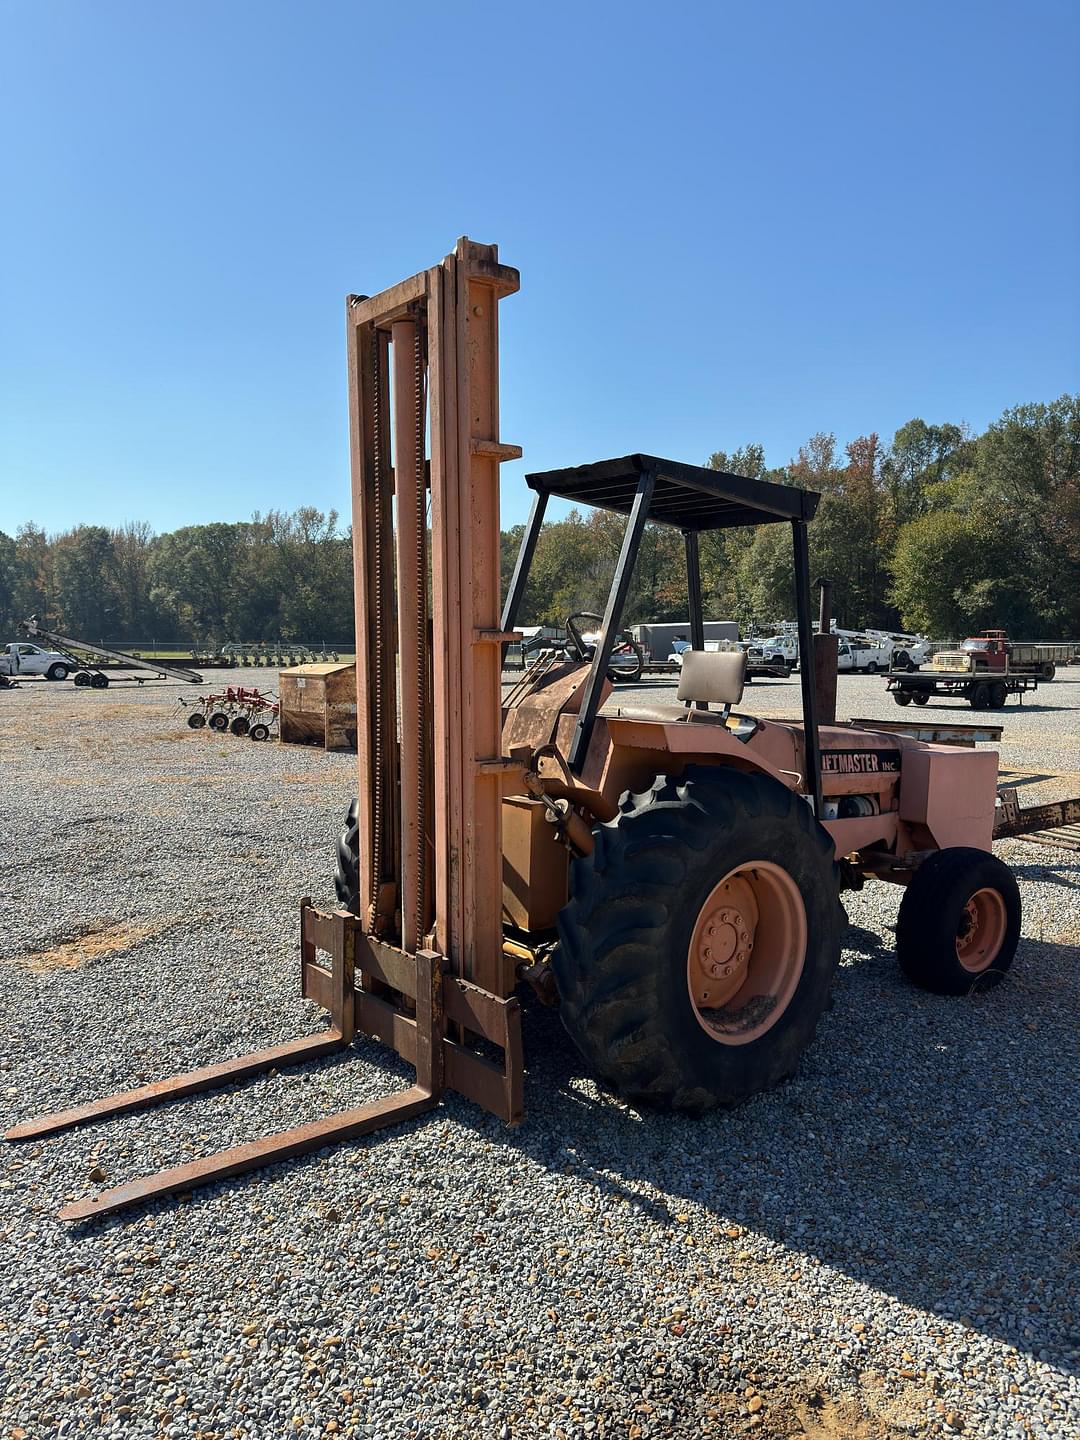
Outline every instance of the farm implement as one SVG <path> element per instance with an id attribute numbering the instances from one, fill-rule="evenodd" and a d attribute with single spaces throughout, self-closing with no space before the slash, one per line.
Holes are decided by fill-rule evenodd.
<path id="1" fill-rule="evenodd" d="M 279 716 L 279 706 L 276 697 L 245 686 L 229 686 L 224 691 L 210 694 L 190 702 L 181 697 L 177 703 L 182 710 L 190 710 L 186 722 L 189 728 L 196 730 L 207 728 L 215 732 L 228 732 L 239 737 L 246 736 L 255 741 L 265 741 L 277 728 Z"/>

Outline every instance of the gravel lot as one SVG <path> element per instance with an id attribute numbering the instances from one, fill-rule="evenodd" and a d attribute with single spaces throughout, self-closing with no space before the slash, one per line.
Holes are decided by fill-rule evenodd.
<path id="1" fill-rule="evenodd" d="M 434 1115 L 385 1134 L 105 1221 L 65 1228 L 54 1211 L 97 1187 L 393 1091 L 412 1073 L 374 1046 L 161 1109 L 0 1152 L 0 1434 L 26 1440 L 71 1436 L 223 1437 L 698 1437 L 1075 1436 L 1080 1430 L 1080 1196 L 1077 1192 L 1080 854 L 1012 841 L 999 847 L 1022 879 L 1025 936 L 1008 982 L 986 996 L 954 1002 L 909 989 L 891 955 L 899 891 L 879 883 L 845 899 L 851 922 L 833 1006 L 793 1082 L 735 1111 L 695 1120 L 635 1112 L 588 1078 L 553 1014 L 531 1006 L 526 1016 L 526 1121 L 514 1132 L 452 1095 Z M 332 843 L 354 784 L 354 758 L 188 732 L 174 715 L 171 686 L 95 691 L 32 683 L 0 695 L 0 756 L 4 768 L 1 1088 L 8 1122 L 322 1028 L 324 1016 L 296 998 L 296 908 L 301 894 L 331 904 Z M 1080 770 L 1080 682 L 1044 686 L 1029 705 L 1004 711 L 1003 766 L 1041 776 Z M 901 718 L 879 678 L 840 677 L 841 714 Z M 742 708 L 769 715 L 796 713 L 799 682 L 754 683 Z M 1026 783 L 1023 794 L 1080 793 L 1075 777 Z M 923 711 L 941 720 L 974 718 L 965 705 Z"/>

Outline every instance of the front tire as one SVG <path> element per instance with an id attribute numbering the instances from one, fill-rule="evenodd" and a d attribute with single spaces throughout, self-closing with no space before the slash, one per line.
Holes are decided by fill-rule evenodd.
<path id="1" fill-rule="evenodd" d="M 896 704 L 900 706 L 905 707 L 911 703 L 912 695 L 907 691 L 897 689 L 893 693 L 893 697 Z"/>
<path id="2" fill-rule="evenodd" d="M 345 825 L 337 842 L 337 862 L 335 870 L 335 890 L 340 904 L 354 914 L 359 914 L 359 842 L 358 801 L 354 799 L 348 810 Z"/>
<path id="3" fill-rule="evenodd" d="M 790 1077 L 817 1027 L 838 962 L 843 914 L 832 842 L 801 797 L 770 777 L 696 765 L 677 778 L 659 777 L 647 791 L 623 795 L 616 819 L 594 827 L 595 851 L 572 864 L 571 899 L 558 918 L 560 944 L 552 960 L 566 1029 L 585 1059 L 602 1078 L 630 1100 L 693 1110 L 737 1103 Z"/>
<path id="4" fill-rule="evenodd" d="M 1009 867 L 991 853 L 967 847 L 949 847 L 931 856 L 918 868 L 901 901 L 897 925 L 897 958 L 906 976 L 919 987 L 941 995 L 962 995 L 998 984 L 1013 962 L 1021 927 L 1021 902 L 1017 883 Z"/>

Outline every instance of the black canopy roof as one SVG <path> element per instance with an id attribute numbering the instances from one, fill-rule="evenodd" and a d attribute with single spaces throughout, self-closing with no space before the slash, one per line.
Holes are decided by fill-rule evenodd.
<path id="1" fill-rule="evenodd" d="M 580 466 L 526 475 L 526 483 L 533 489 L 573 501 L 626 514 L 630 513 L 641 474 L 651 471 L 656 479 L 648 518 L 685 530 L 698 531 L 814 518 L 820 496 L 815 492 L 638 453 Z"/>

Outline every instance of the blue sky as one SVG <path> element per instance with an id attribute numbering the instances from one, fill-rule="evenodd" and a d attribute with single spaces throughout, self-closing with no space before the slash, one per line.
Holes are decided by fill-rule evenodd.
<path id="1" fill-rule="evenodd" d="M 524 517 L 522 473 L 640 449 L 700 462 L 713 450 L 760 440 L 770 463 L 784 463 L 814 430 L 834 430 L 842 443 L 875 427 L 886 438 L 911 416 L 984 425 L 1010 404 L 1051 398 L 1080 384 L 1080 8 L 1071 0 L 1000 3 L 798 3 L 461 5 L 92 0 L 0 0 L 0 528 L 148 519 L 157 530 L 304 503 L 348 509 L 343 295 L 378 290 L 439 259 L 461 234 L 499 243 L 502 260 L 521 269 L 522 292 L 503 303 L 503 438 L 524 446 L 524 462 L 504 468 L 504 524 Z"/>

